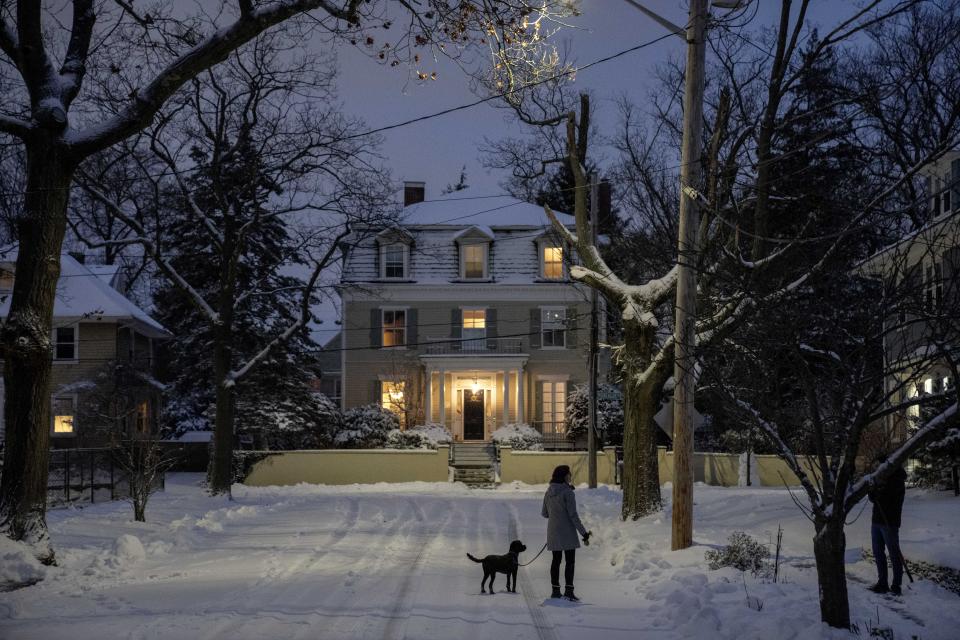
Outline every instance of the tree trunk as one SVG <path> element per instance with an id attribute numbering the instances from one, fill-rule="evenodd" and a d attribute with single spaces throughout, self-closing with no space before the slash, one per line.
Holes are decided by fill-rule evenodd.
<path id="1" fill-rule="evenodd" d="M 234 446 L 234 384 L 226 379 L 232 365 L 231 328 L 220 325 L 215 327 L 214 350 L 214 374 L 216 387 L 215 396 L 214 452 L 212 460 L 212 470 L 210 476 L 210 490 L 212 494 L 229 493 L 232 483 L 232 458 Z"/>
<path id="2" fill-rule="evenodd" d="M 15 540 L 22 540 L 36 546 L 41 561 L 53 563 L 54 555 L 49 543 L 45 518 L 51 399 L 51 347 L 53 306 L 60 269 L 60 255 L 66 224 L 66 212 L 73 167 L 62 148 L 52 143 L 34 140 L 27 147 L 27 180 L 23 214 L 18 221 L 19 244 L 14 285 L 9 314 L 2 330 L 2 354 L 4 365 L 6 439 L 2 475 L 0 479 L 0 532 Z"/>
<path id="3" fill-rule="evenodd" d="M 850 619 L 844 560 L 845 550 L 845 538 L 842 519 L 838 522 L 832 520 L 820 525 L 814 539 L 814 549 L 818 581 L 821 616 L 822 621 L 833 627 L 846 629 L 850 627 Z"/>
<path id="4" fill-rule="evenodd" d="M 637 519 L 662 509 L 656 441 L 656 428 L 653 418 L 655 412 L 654 383 L 650 380 L 641 385 L 636 379 L 638 372 L 643 370 L 643 365 L 650 361 L 649 348 L 651 342 L 646 334 L 653 331 L 632 322 L 624 322 L 624 369 L 625 373 L 624 392 L 624 454 L 622 480 L 623 494 L 621 516 L 623 520 Z"/>

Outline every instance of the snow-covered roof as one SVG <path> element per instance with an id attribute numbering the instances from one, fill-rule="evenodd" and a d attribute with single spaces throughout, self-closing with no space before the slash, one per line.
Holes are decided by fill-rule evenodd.
<path id="1" fill-rule="evenodd" d="M 542 206 L 522 201 L 511 196 L 500 194 L 486 194 L 475 189 L 469 188 L 443 195 L 438 198 L 404 207 L 401 222 L 407 226 L 436 225 L 465 226 L 476 226 L 498 228 L 529 228 L 544 227 L 550 224 Z M 559 212 L 555 212 L 562 223 L 573 226 L 575 222 L 573 216 Z"/>
<path id="2" fill-rule="evenodd" d="M 121 265 L 115 264 L 113 265 L 85 265 L 87 269 L 109 284 L 111 287 L 115 286 L 117 276 Z"/>
<path id="3" fill-rule="evenodd" d="M 143 335 L 156 338 L 168 338 L 172 335 L 159 323 L 115 289 L 97 273 L 67 254 L 62 254 L 61 260 L 60 278 L 58 282 L 54 305 L 54 318 L 80 319 L 85 317 L 118 322 L 132 326 Z M 9 251 L 0 256 L 0 262 L 15 263 L 17 258 L 17 251 Z M 6 317 L 10 304 L 10 296 L 5 296 L 0 302 L 0 317 Z"/>

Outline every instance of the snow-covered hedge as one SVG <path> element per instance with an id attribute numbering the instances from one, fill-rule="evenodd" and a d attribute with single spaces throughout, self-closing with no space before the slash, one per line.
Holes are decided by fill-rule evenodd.
<path id="1" fill-rule="evenodd" d="M 381 448 L 385 446 L 388 435 L 392 430 L 399 429 L 399 420 L 396 414 L 376 404 L 371 404 L 349 409 L 344 412 L 340 430 L 333 436 L 333 447 L 340 448 L 363 449 L 368 448 Z"/>
<path id="2" fill-rule="evenodd" d="M 538 451 L 543 450 L 543 439 L 541 434 L 527 424 L 517 423 L 513 423 L 500 428 L 496 430 L 492 433 L 492 439 L 499 445 L 509 446 L 516 450 L 527 450 Z"/>
<path id="3" fill-rule="evenodd" d="M 387 434 L 386 448 L 397 449 L 436 449 L 441 444 L 451 444 L 453 435 L 441 424 L 428 424 L 411 428 L 404 431 L 397 429 L 392 430 Z"/>

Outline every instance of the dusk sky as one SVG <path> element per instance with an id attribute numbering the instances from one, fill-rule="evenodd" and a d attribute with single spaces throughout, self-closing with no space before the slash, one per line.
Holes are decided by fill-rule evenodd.
<path id="1" fill-rule="evenodd" d="M 412 180 L 427 182 L 427 198 L 435 197 L 446 184 L 456 182 L 462 166 L 467 165 L 468 184 L 485 192 L 498 192 L 503 175 L 483 169 L 479 149 L 484 137 L 497 138 L 520 133 L 521 129 L 509 121 L 508 111 L 486 104 L 384 133 L 383 154 L 397 181 Z M 348 112 L 363 118 L 372 129 L 477 100 L 477 94 L 471 92 L 467 76 L 448 60 L 441 59 L 434 67 L 425 62 L 424 69 L 438 71 L 438 80 L 421 83 L 411 80 L 403 66 L 392 68 L 379 65 L 354 47 L 338 47 L 341 65 L 340 94 Z M 645 111 L 649 93 L 656 83 L 654 73 L 656 66 L 684 55 L 684 43 L 678 38 L 667 38 L 654 45 L 577 73 L 575 87 L 592 90 L 596 99 L 592 106 L 602 128 L 611 131 L 617 119 L 616 101 L 624 95 Z M 556 42 L 568 41 L 572 59 L 580 66 L 664 35 L 666 30 L 623 0 L 583 0 L 583 15 L 571 21 L 575 28 L 565 29 Z M 814 1 L 809 22 L 826 28 L 856 9 L 857 2 Z M 645 5 L 679 26 L 686 22 L 687 3 L 680 0 L 645 0 Z M 749 29 L 775 26 L 777 15 L 765 1 Z"/>

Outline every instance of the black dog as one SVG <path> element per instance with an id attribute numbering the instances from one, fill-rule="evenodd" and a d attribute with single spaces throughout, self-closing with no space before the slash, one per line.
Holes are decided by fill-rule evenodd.
<path id="1" fill-rule="evenodd" d="M 481 593 L 485 593 L 484 584 L 489 577 L 489 593 L 494 594 L 493 583 L 496 573 L 504 573 L 507 577 L 507 591 L 516 593 L 516 582 L 519 563 L 519 554 L 526 550 L 526 546 L 519 540 L 513 540 L 510 545 L 508 554 L 502 555 L 488 555 L 482 559 L 478 559 L 468 553 L 467 557 L 473 561 L 482 564 L 484 575 L 481 585 Z M 512 590 L 511 587 L 511 576 L 512 578 Z"/>

